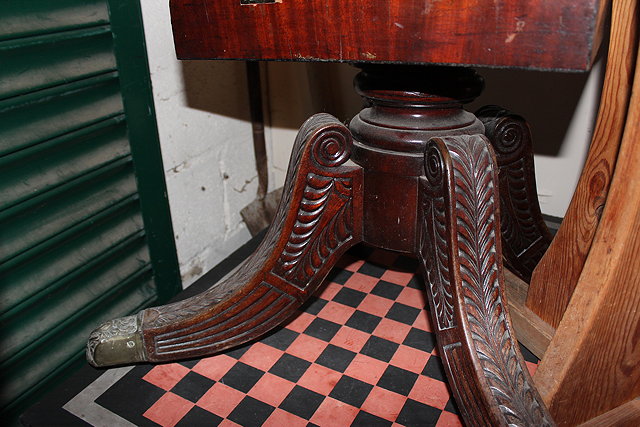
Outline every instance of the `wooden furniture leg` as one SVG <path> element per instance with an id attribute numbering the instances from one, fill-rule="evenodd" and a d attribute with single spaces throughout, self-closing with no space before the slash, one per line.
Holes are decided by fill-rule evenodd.
<path id="1" fill-rule="evenodd" d="M 504 261 L 506 266 L 521 279 L 528 283 L 534 269 L 548 248 L 553 238 L 543 219 L 538 200 L 535 178 L 533 149 L 530 129 L 524 118 L 497 106 L 485 106 L 475 113 L 485 126 L 485 134 L 491 143 L 496 154 L 500 189 L 500 214 Z"/>
<path id="2" fill-rule="evenodd" d="M 419 254 L 423 264 L 427 283 L 427 292 L 440 353 L 464 420 L 470 425 L 504 426 L 511 425 L 544 426 L 554 424 L 532 383 L 513 336 L 503 292 L 503 279 L 499 223 L 497 211 L 498 187 L 495 159 L 487 141 L 482 135 L 464 135 L 431 139 L 425 155 L 426 177 L 421 178 L 421 224 Z"/>
<path id="3" fill-rule="evenodd" d="M 526 306 L 554 328 L 558 326 L 573 294 L 591 247 L 608 193 L 624 127 L 631 91 L 636 48 L 638 41 L 638 8 L 636 0 L 624 1 L 612 1 L 612 13 L 611 32 L 606 72 L 597 121 L 588 156 L 574 194 L 562 224 L 548 250 L 533 273 L 526 302 Z"/>
<path id="4" fill-rule="evenodd" d="M 207 355 L 249 341 L 265 333 L 289 317 L 317 287 L 342 254 L 362 238 L 362 171 L 360 167 L 342 165 L 349 159 L 352 141 L 350 131 L 334 118 L 326 114 L 319 114 L 310 118 L 301 128 L 294 146 L 282 200 L 275 219 L 259 248 L 232 274 L 203 293 L 180 302 L 144 310 L 137 315 L 108 321 L 92 332 L 87 345 L 87 358 L 93 366 L 104 366 L 144 361 L 159 362 Z"/>
<path id="5" fill-rule="evenodd" d="M 275 221 L 257 252 L 232 275 L 198 296 L 170 305 L 148 309 L 135 316 L 108 322 L 91 335 L 88 345 L 88 360 L 98 366 L 139 361 L 164 361 L 206 355 L 253 339 L 280 323 L 314 291 L 341 253 L 359 240 L 375 246 L 416 255 L 422 260 L 439 349 L 463 417 L 469 425 L 522 425 L 541 426 L 553 424 L 529 376 L 512 333 L 504 292 L 498 207 L 497 165 L 481 120 L 461 107 L 480 93 L 483 80 L 470 68 L 366 65 L 356 79 L 356 88 L 369 105 L 352 120 L 349 130 L 327 114 L 316 115 L 304 124 L 294 147 L 283 200 Z M 343 166 L 350 154 L 355 166 Z"/>

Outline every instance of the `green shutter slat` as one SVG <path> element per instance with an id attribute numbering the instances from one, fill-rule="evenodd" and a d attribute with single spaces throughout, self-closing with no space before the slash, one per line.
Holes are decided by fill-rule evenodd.
<path id="1" fill-rule="evenodd" d="M 102 210 L 136 193 L 136 184 L 131 164 L 126 158 L 110 164 L 79 179 L 69 183 L 0 213 L 0 223 L 4 224 L 0 232 L 0 263 L 52 237 L 83 222 L 88 221 Z"/>
<path id="2" fill-rule="evenodd" d="M 69 325 L 67 333 L 64 338 L 54 337 L 43 343 L 31 354 L 29 359 L 17 359 L 12 365 L 2 369 L 0 375 L 3 381 L 0 390 L 0 405 L 9 410 L 29 398 L 34 388 L 46 385 L 49 380 L 55 380 L 57 375 L 65 372 L 67 368 L 75 362 L 84 359 L 84 341 L 97 324 L 109 319 L 120 316 L 124 313 L 133 313 L 154 303 L 156 296 L 149 296 L 148 288 L 154 284 L 150 274 L 146 273 L 117 292 L 104 299 L 93 310 Z"/>
<path id="3" fill-rule="evenodd" d="M 36 304 L 49 293 L 62 286 L 79 274 L 110 257 L 129 241 L 139 238 L 143 233 L 143 224 L 137 200 L 133 199 L 128 203 L 122 206 L 80 233 L 61 240 L 44 252 L 23 259 L 16 265 L 0 268 L 0 282 L 4 284 L 0 289 L 0 317 L 10 316 L 16 312 L 23 310 L 25 306 Z"/>
<path id="4" fill-rule="evenodd" d="M 0 42 L 0 99 L 66 83 L 99 74 L 115 70 L 116 66 L 113 54 L 113 42 L 109 26 L 97 27 L 47 35 Z"/>
<path id="5" fill-rule="evenodd" d="M 98 25 L 103 25 L 109 22 L 107 3 L 103 0 L 55 0 L 55 4 L 49 1 L 35 0 L 23 0 L 19 1 L 9 1 L 3 2 L 0 17 L 0 40 L 16 38 L 33 35 Z"/>
<path id="6" fill-rule="evenodd" d="M 100 300 L 115 292 L 132 278 L 150 271 L 150 261 L 147 247 L 142 237 L 122 248 L 111 258 L 95 268 L 85 272 L 70 283 L 50 294 L 43 303 L 20 312 L 8 319 L 3 319 L 1 335 L 3 344 L 0 348 L 0 365 L 4 369 L 11 360 L 19 358 L 33 346 L 37 345 L 55 334 L 66 330 L 66 326 L 85 313 L 96 308 Z M 154 288 L 146 289 L 148 298 L 154 294 Z"/>
<path id="7" fill-rule="evenodd" d="M 0 156 L 5 155 L 18 150 L 73 131 L 123 113 L 122 102 L 117 74 L 113 72 L 72 83 L 10 99 L 0 102 Z"/>
<path id="8" fill-rule="evenodd" d="M 124 116 L 119 116 L 83 129 L 0 158 L 0 168 L 3 172 L 4 179 L 0 181 L 0 210 L 5 209 L 91 171 L 130 154 L 130 150 Z"/>

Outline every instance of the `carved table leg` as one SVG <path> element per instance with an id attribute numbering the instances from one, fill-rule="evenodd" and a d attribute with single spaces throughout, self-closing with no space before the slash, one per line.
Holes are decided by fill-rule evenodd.
<path id="1" fill-rule="evenodd" d="M 485 106 L 475 113 L 485 126 L 485 133 L 495 150 L 499 172 L 501 229 L 502 235 L 504 262 L 508 268 L 526 282 L 530 281 L 533 271 L 549 246 L 553 238 L 543 219 L 538 200 L 536 187 L 531 132 L 526 122 L 522 117 L 496 106 Z"/>
<path id="2" fill-rule="evenodd" d="M 348 248 L 362 240 L 362 171 L 360 167 L 342 165 L 349 159 L 352 141 L 350 131 L 333 117 L 326 114 L 318 114 L 307 120 L 300 130 L 294 146 L 282 200 L 274 221 L 258 249 L 232 274 L 203 293 L 180 302 L 147 309 L 135 315 L 106 322 L 91 334 L 87 347 L 87 359 L 96 367 L 145 361 L 160 362 L 206 355 L 252 340 L 278 325 L 293 313 L 319 285 L 334 264 Z"/>
<path id="3" fill-rule="evenodd" d="M 425 157 L 426 176 L 420 179 L 420 237 L 417 250 L 422 261 L 427 282 L 427 292 L 440 353 L 463 418 L 470 425 L 519 425 L 536 426 L 553 425 L 552 421 L 533 384 L 513 336 L 502 288 L 503 283 L 500 234 L 497 202 L 498 194 L 495 160 L 487 140 L 483 135 L 459 135 L 432 139 L 427 146 Z"/>

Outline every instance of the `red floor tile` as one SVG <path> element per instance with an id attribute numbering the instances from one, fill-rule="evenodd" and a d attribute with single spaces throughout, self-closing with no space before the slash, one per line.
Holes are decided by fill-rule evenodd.
<path id="1" fill-rule="evenodd" d="M 221 417 L 226 418 L 241 401 L 245 397 L 245 393 L 234 389 L 219 382 L 216 382 L 196 403 L 198 406 Z"/>
<path id="2" fill-rule="evenodd" d="M 176 385 L 190 370 L 186 367 L 177 363 L 170 363 L 172 364 L 158 365 L 151 369 L 143 378 L 146 381 L 156 386 L 168 391 Z"/>
<path id="3" fill-rule="evenodd" d="M 380 279 L 374 277 L 356 272 L 346 281 L 344 286 L 353 289 L 363 292 L 367 293 L 371 291 L 376 285 Z"/>
<path id="4" fill-rule="evenodd" d="M 396 420 L 407 398 L 391 391 L 378 387 L 374 387 L 365 401 L 362 405 L 361 409 L 379 417 L 392 421 Z"/>
<path id="5" fill-rule="evenodd" d="M 290 381 L 267 372 L 251 389 L 248 393 L 248 395 L 273 406 L 277 407 L 282 402 L 295 386 L 295 384 Z"/>
<path id="6" fill-rule="evenodd" d="M 396 301 L 416 308 L 422 309 L 427 306 L 427 302 L 425 292 L 421 290 L 407 287 L 405 287 L 401 292 Z"/>
<path id="7" fill-rule="evenodd" d="M 358 307 L 358 311 L 359 310 L 375 315 L 382 317 L 384 317 L 394 303 L 394 301 L 386 298 L 381 297 L 376 295 L 368 294 L 361 303 Z"/>
<path id="8" fill-rule="evenodd" d="M 219 355 L 217 356 L 209 357 L 201 360 L 194 366 L 193 371 L 216 381 L 218 381 L 226 374 L 229 369 L 235 365 L 237 361 L 229 356 L 225 355 Z"/>
<path id="9" fill-rule="evenodd" d="M 274 411 L 264 423 L 262 427 L 304 427 L 308 425 L 308 421 L 302 418 L 283 410 L 276 408 Z"/>
<path id="10" fill-rule="evenodd" d="M 352 316 L 356 309 L 342 304 L 331 301 L 329 301 L 322 309 L 318 314 L 318 317 L 335 322 L 342 325 L 346 323 L 348 319 Z"/>
<path id="11" fill-rule="evenodd" d="M 440 416 L 436 425 L 436 427 L 464 427 L 459 416 L 450 412 L 444 411 Z"/>
<path id="12" fill-rule="evenodd" d="M 329 397 L 327 397 L 318 408 L 310 420 L 311 422 L 320 426 L 346 426 L 351 424 L 359 412 L 359 409 L 352 406 Z"/>
<path id="13" fill-rule="evenodd" d="M 285 326 L 289 329 L 299 333 L 302 333 L 316 317 L 316 316 L 310 314 L 305 312 L 302 312 L 294 318 L 288 323 Z"/>
<path id="14" fill-rule="evenodd" d="M 257 342 L 250 347 L 241 357 L 240 361 L 254 367 L 267 372 L 278 360 L 284 353 L 284 352 L 270 346 Z"/>
<path id="15" fill-rule="evenodd" d="M 405 345 L 400 345 L 390 361 L 391 365 L 416 373 L 421 373 L 423 370 L 431 354 L 425 352 Z"/>
<path id="16" fill-rule="evenodd" d="M 287 353 L 293 355 L 310 362 L 314 362 L 327 346 L 326 342 L 311 336 L 301 334 L 295 339 L 287 349 Z"/>
<path id="17" fill-rule="evenodd" d="M 336 371 L 317 364 L 312 364 L 298 381 L 299 385 L 323 395 L 328 395 L 343 375 Z"/>
<path id="18" fill-rule="evenodd" d="M 359 352 L 363 347 L 369 338 L 371 334 L 345 326 L 343 326 L 335 335 L 330 342 L 335 345 L 355 352 Z"/>
<path id="19" fill-rule="evenodd" d="M 419 376 L 410 393 L 409 392 L 409 397 L 415 400 L 439 409 L 444 409 L 451 397 L 446 384 L 441 381 L 425 376 Z"/>
<path id="20" fill-rule="evenodd" d="M 315 295 L 323 299 L 330 301 L 344 286 L 331 282 L 321 285 L 315 294 Z"/>
<path id="21" fill-rule="evenodd" d="M 402 343 L 411 329 L 411 326 L 404 324 L 388 318 L 383 318 L 373 332 L 373 335 L 383 338 L 393 342 Z"/>
<path id="22" fill-rule="evenodd" d="M 432 332 L 433 331 L 430 318 L 430 313 L 423 309 L 417 317 L 412 326 L 415 328 L 430 332 Z"/>
<path id="23" fill-rule="evenodd" d="M 381 279 L 389 282 L 403 286 L 407 285 L 410 282 L 414 275 L 414 273 L 402 272 L 389 269 L 381 276 Z"/>
<path id="24" fill-rule="evenodd" d="M 185 416 L 194 405 L 195 404 L 181 397 L 170 392 L 165 394 L 148 409 L 143 415 L 143 416 L 156 423 L 164 427 L 173 427 Z"/>
<path id="25" fill-rule="evenodd" d="M 357 354 L 349 366 L 345 371 L 345 374 L 370 384 L 376 384 L 387 368 L 389 364 L 362 354 Z"/>

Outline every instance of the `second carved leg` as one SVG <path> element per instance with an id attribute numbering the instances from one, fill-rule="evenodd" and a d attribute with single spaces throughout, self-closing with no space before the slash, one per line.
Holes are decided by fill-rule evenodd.
<path id="1" fill-rule="evenodd" d="M 480 134 L 433 138 L 428 145 L 425 157 L 426 177 L 421 178 L 420 206 L 421 226 L 418 252 L 423 264 L 428 296 L 439 349 L 453 391 L 464 419 L 470 425 L 504 426 L 509 425 L 544 426 L 554 424 L 535 388 L 519 351 L 511 327 L 503 292 L 503 282 L 499 220 L 497 212 L 498 189 L 495 159 L 486 138 Z"/>
<path id="2" fill-rule="evenodd" d="M 146 309 L 135 315 L 106 322 L 91 334 L 87 347 L 87 359 L 96 367 L 145 361 L 162 362 L 208 355 L 256 338 L 283 322 L 312 294 L 339 258 L 348 248 L 362 240 L 362 171 L 360 167 L 342 165 L 349 159 L 352 140 L 349 130 L 336 119 L 326 114 L 318 114 L 307 120 L 300 130 L 294 146 L 282 200 L 274 221 L 257 251 L 228 277 L 201 294 L 177 303 Z"/>

